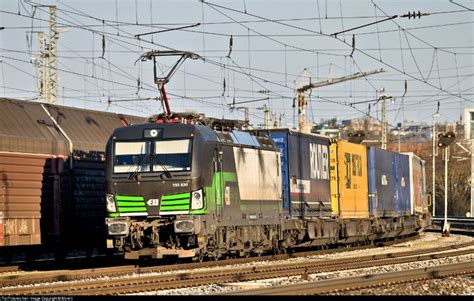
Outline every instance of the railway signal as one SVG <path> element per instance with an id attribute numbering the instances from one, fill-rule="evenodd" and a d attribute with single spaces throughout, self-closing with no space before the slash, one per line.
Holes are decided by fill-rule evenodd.
<path id="1" fill-rule="evenodd" d="M 455 138 L 455 134 L 452 132 L 448 132 L 446 133 L 442 133 L 438 134 L 438 146 L 443 148 L 447 148 L 454 140 Z"/>
<path id="2" fill-rule="evenodd" d="M 348 138 L 349 142 L 360 144 L 365 138 L 365 132 L 363 131 L 356 131 L 356 132 L 348 134 Z"/>
<path id="3" fill-rule="evenodd" d="M 443 232 L 443 236 L 449 236 L 450 228 L 450 226 L 447 220 L 447 205 L 448 185 L 447 181 L 448 177 L 448 163 L 449 159 L 448 154 L 448 148 L 451 143 L 455 140 L 455 134 L 452 132 L 447 132 L 445 133 L 439 133 L 438 136 L 438 146 L 442 148 L 444 148 L 445 160 L 445 187 L 444 214 L 445 218 L 444 219 Z"/>

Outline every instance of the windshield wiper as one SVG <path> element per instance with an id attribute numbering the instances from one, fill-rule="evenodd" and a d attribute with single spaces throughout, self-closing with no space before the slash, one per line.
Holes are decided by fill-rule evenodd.
<path id="1" fill-rule="evenodd" d="M 156 162 L 157 166 L 158 165 L 162 168 L 163 172 L 163 173 L 160 174 L 160 178 L 163 174 L 168 178 L 172 178 L 172 176 L 168 169 L 163 165 L 158 162 Z M 154 161 L 153 164 L 155 164 L 155 163 Z"/>
<path id="2" fill-rule="evenodd" d="M 130 180 L 135 179 L 133 180 L 138 181 L 138 174 L 140 171 L 140 167 L 145 164 L 147 163 L 145 162 L 149 159 L 150 155 L 151 154 L 146 154 L 138 164 L 135 168 L 135 170 L 129 175 L 128 179 Z"/>
<path id="3" fill-rule="evenodd" d="M 163 168 L 163 172 L 167 178 L 172 178 L 172 176 L 168 169 L 163 165 L 160 166 Z"/>

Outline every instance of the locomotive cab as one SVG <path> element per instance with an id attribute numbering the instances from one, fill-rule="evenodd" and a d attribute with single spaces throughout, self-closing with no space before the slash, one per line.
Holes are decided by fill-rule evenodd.
<path id="1" fill-rule="evenodd" d="M 213 161 L 214 154 L 212 129 L 199 125 L 162 123 L 134 125 L 116 129 L 107 144 L 106 193 L 105 198 L 107 210 L 108 247 L 116 248 L 120 251 L 125 251 L 126 257 L 133 258 L 148 256 L 159 258 L 167 254 L 182 257 L 192 257 L 198 245 L 198 236 L 200 232 L 200 215 L 206 212 L 210 209 L 206 201 L 203 186 L 207 176 L 212 177 L 212 165 L 206 166 L 199 164 L 199 160 Z M 155 253 L 161 248 L 160 255 Z"/>

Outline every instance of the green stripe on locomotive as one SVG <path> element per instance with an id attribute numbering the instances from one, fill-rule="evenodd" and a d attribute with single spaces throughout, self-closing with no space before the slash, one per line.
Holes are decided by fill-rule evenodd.
<path id="1" fill-rule="evenodd" d="M 160 213 L 165 213 L 171 211 L 189 211 L 190 209 L 190 192 L 185 192 L 187 193 L 168 194 L 161 197 L 160 208 Z"/>
<path id="2" fill-rule="evenodd" d="M 144 215 L 143 213 L 147 212 L 147 210 L 144 198 L 141 196 L 131 196 L 117 195 L 115 196 L 117 212 L 115 213 L 108 213 L 108 217 L 117 217 L 121 216 L 121 213 L 125 213 L 126 216 L 128 212 L 129 213 L 140 213 Z"/>
<path id="3" fill-rule="evenodd" d="M 214 212 L 216 208 L 216 202 L 219 209 L 222 207 L 224 192 L 223 190 L 226 182 L 236 182 L 237 180 L 236 173 L 230 172 L 215 172 L 213 175 L 211 186 L 207 187 L 203 187 L 205 198 L 206 203 L 203 209 L 199 210 L 195 210 L 190 213 L 193 214 L 203 214 L 207 213 L 208 208 L 210 212 Z"/>

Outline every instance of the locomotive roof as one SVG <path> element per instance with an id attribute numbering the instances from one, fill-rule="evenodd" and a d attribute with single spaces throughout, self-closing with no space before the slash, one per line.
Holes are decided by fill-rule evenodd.
<path id="1" fill-rule="evenodd" d="M 287 133 L 290 135 L 296 135 L 305 136 L 316 137 L 328 140 L 330 140 L 330 138 L 326 136 L 318 134 L 312 133 L 306 133 L 298 131 L 288 128 L 274 128 L 270 129 L 255 129 L 251 130 L 251 132 L 262 133 L 268 133 L 272 132 L 281 133 Z"/>
<path id="2" fill-rule="evenodd" d="M 163 131 L 158 135 L 162 138 L 171 138 L 190 137 L 197 134 L 201 136 L 207 141 L 219 142 L 225 144 L 263 148 L 269 148 L 274 149 L 275 147 L 272 141 L 267 137 L 258 137 L 248 132 L 234 130 L 230 131 L 217 131 L 205 125 L 193 124 L 171 123 L 149 123 L 145 124 L 140 124 L 121 127 L 115 130 L 112 136 L 118 139 L 135 139 L 144 137 L 144 130 L 158 129 Z"/>
<path id="3" fill-rule="evenodd" d="M 175 123 L 146 123 L 142 124 L 137 124 L 116 128 L 112 135 L 113 136 L 118 139 L 135 139 L 144 137 L 144 130 L 153 129 L 160 129 L 164 131 L 160 135 L 160 137 L 165 138 L 170 138 L 187 137 L 198 133 L 206 138 L 206 140 L 211 140 L 217 141 L 216 135 L 212 129 L 206 126 L 202 125 L 189 124 Z"/>

